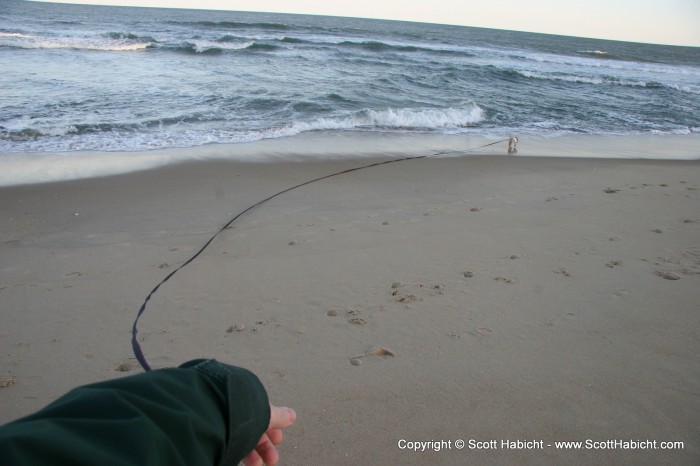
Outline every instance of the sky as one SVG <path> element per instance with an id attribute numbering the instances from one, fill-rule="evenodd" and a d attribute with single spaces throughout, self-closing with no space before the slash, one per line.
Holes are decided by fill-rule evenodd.
<path id="1" fill-rule="evenodd" d="M 472 2 L 460 0 L 210 0 L 53 0 L 63 3 L 165 7 L 309 14 L 402 20 L 492 28 L 661 44 L 700 46 L 700 0 L 479 0 Z"/>

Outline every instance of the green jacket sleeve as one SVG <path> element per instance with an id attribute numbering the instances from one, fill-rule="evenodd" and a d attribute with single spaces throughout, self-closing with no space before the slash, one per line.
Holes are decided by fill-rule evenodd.
<path id="1" fill-rule="evenodd" d="M 176 368 L 159 370 L 76 388 L 38 412 L 0 427 L 0 450 L 4 465 L 95 465 L 182 466 L 237 465 L 254 447 L 269 425 L 270 411 L 267 395 L 258 378 L 248 370 L 222 364 L 214 360 L 195 360 Z"/>

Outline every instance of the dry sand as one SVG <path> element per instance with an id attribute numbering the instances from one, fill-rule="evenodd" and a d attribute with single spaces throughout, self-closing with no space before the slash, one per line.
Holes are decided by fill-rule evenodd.
<path id="1" fill-rule="evenodd" d="M 179 271 L 152 299 L 138 327 L 145 355 L 154 367 L 173 366 L 193 358 L 210 357 L 252 369 L 262 378 L 274 403 L 296 407 L 299 418 L 280 450 L 284 464 L 698 464 L 700 450 L 700 162 L 475 156 L 449 159 L 421 159 L 379 166 L 318 182 L 276 198 L 226 229 L 197 260 Z M 77 385 L 139 372 L 130 347 L 130 326 L 145 296 L 161 279 L 185 261 L 236 213 L 273 193 L 312 178 L 370 162 L 362 160 L 291 163 L 198 162 L 105 178 L 0 189 L 0 406 L 0 423 L 31 413 Z M 556 450 L 554 441 L 656 440 L 659 449 Z M 450 448 L 417 452 L 399 448 L 401 441 L 451 441 Z M 543 449 L 504 449 L 501 440 L 542 440 Z M 684 442 L 683 449 L 661 450 L 663 441 Z M 496 449 L 470 449 L 469 439 L 485 442 Z M 467 441 L 465 449 L 456 449 L 457 438 Z"/>

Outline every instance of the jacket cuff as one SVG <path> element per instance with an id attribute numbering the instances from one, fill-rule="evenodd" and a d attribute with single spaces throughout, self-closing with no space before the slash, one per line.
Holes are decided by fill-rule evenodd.
<path id="1" fill-rule="evenodd" d="M 213 359 L 207 360 L 196 360 L 185 363 L 179 367 L 193 369 L 206 377 L 211 381 L 221 395 L 226 423 L 226 450 L 221 461 L 220 466 L 235 466 L 250 452 L 256 447 L 258 442 L 269 426 L 270 416 L 270 408 L 266 390 L 256 375 L 246 369 L 221 363 Z"/>

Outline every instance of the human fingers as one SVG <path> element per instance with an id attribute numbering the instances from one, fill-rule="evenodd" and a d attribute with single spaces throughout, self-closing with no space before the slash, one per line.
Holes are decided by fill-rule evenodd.
<path id="1" fill-rule="evenodd" d="M 273 445 L 278 445 L 282 443 L 283 439 L 283 433 L 281 429 L 269 429 L 266 433 Z"/>
<path id="2" fill-rule="evenodd" d="M 259 455 L 265 465 L 270 466 L 276 465 L 279 459 L 279 454 L 277 450 L 268 435 L 264 434 L 256 447 L 254 451 Z"/>
<path id="3" fill-rule="evenodd" d="M 274 446 L 282 442 L 282 437 L 280 429 L 270 429 L 261 436 L 254 450 L 249 453 L 244 459 L 243 462 L 245 466 L 253 466 L 274 465 L 279 459 L 279 455 Z"/>
<path id="4" fill-rule="evenodd" d="M 270 404 L 270 420 L 269 424 L 268 429 L 283 429 L 288 427 L 295 423 L 296 419 L 296 413 L 294 409 L 286 407 L 278 407 Z"/>
<path id="5" fill-rule="evenodd" d="M 281 443 L 283 439 L 282 429 L 291 426 L 296 420 L 296 413 L 294 409 L 283 407 L 276 407 L 270 403 L 270 420 L 267 432 L 262 435 L 255 449 L 246 456 L 243 462 L 245 466 L 250 466 L 275 465 L 279 459 L 279 454 L 274 446 Z"/>
<path id="6" fill-rule="evenodd" d="M 254 448 L 254 450 L 244 457 L 243 462 L 244 466 L 263 466 L 263 460 L 256 450 Z"/>

